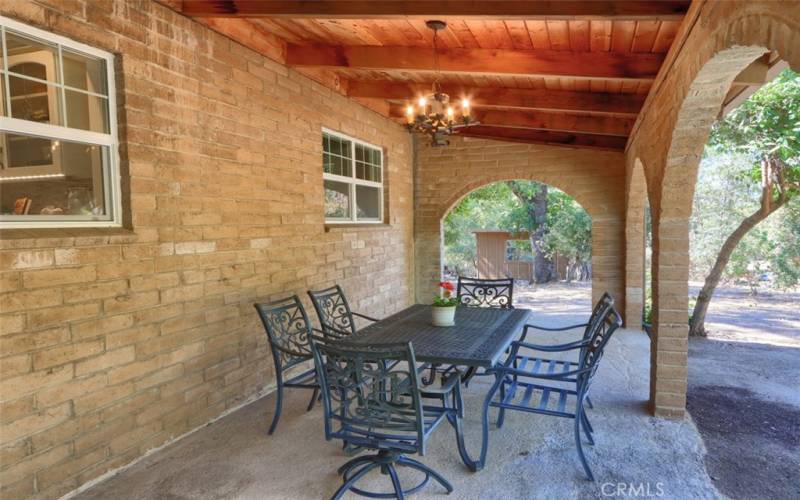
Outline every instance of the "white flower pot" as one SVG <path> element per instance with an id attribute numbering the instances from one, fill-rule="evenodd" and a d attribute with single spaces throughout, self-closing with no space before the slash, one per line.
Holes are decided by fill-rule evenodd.
<path id="1" fill-rule="evenodd" d="M 433 306 L 432 309 L 432 324 L 435 326 L 445 327 L 446 326 L 452 326 L 455 324 L 454 319 L 456 310 L 456 306 L 441 307 Z"/>

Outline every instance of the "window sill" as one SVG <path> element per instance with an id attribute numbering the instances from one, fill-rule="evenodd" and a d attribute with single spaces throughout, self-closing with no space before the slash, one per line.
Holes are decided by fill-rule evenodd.
<path id="1" fill-rule="evenodd" d="M 103 239 L 105 243 L 125 243 L 134 242 L 139 238 L 134 231 L 121 227 L 91 227 L 75 228 L 61 227 L 59 228 L 0 228 L 0 239 L 3 243 L 0 247 L 18 247 L 26 240 L 59 239 Z"/>
<path id="2" fill-rule="evenodd" d="M 363 229 L 371 228 L 376 229 L 383 229 L 392 228 L 391 224 L 386 223 L 382 222 L 374 223 L 337 223 L 331 222 L 329 223 L 325 223 L 325 232 L 330 232 L 333 230 Z"/>

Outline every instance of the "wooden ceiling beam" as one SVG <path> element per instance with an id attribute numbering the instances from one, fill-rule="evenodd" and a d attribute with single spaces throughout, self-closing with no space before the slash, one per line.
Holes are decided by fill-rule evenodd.
<path id="1" fill-rule="evenodd" d="M 664 54 L 646 53 L 581 52 L 542 50 L 479 49 L 450 48 L 438 50 L 439 71 L 443 73 L 462 74 L 575 77 L 592 79 L 651 80 L 655 78 L 664 58 Z M 286 64 L 295 67 L 321 67 L 378 70 L 392 70 L 431 72 L 437 70 L 431 49 L 418 47 L 304 45 L 286 44 Z"/>
<path id="2" fill-rule="evenodd" d="M 356 19 L 397 18 L 413 19 L 448 18 L 475 19 L 551 19 L 670 20 L 680 20 L 689 8 L 690 0 L 679 0 L 642 1 L 636 0 L 571 0 L 549 1 L 499 0 L 471 1 L 450 0 L 422 1 L 372 0 L 297 0 L 293 1 L 225 0 L 183 0 L 181 10 L 184 14 L 195 17 L 244 17 Z"/>
<path id="3" fill-rule="evenodd" d="M 569 114 L 552 112 L 534 112 L 503 110 L 472 110 L 472 117 L 482 125 L 500 128 L 504 127 L 576 133 L 584 133 L 627 137 L 634 122 L 634 118 L 617 118 L 605 116 L 594 116 Z M 389 117 L 401 120 L 405 118 L 405 108 L 401 105 L 392 104 L 389 109 Z"/>
<path id="4" fill-rule="evenodd" d="M 499 88 L 493 87 L 467 87 L 455 85 L 442 85 L 442 91 L 450 95 L 451 99 L 469 98 L 473 107 L 484 107 L 579 112 L 627 117 L 635 117 L 642 107 L 645 96 L 637 94 L 615 94 L 565 91 L 559 90 Z M 373 98 L 408 101 L 431 92 L 431 85 L 389 81 L 363 80 L 349 80 L 347 84 L 348 95 L 352 97 Z"/>
<path id="5" fill-rule="evenodd" d="M 623 151 L 626 143 L 626 137 L 569 133 L 510 128 L 499 128 L 481 125 L 462 129 L 457 133 L 462 136 L 516 142 L 542 144 L 619 151 Z"/>

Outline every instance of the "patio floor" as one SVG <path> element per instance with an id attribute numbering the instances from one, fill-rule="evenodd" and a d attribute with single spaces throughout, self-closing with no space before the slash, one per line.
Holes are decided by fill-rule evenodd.
<path id="1" fill-rule="evenodd" d="M 692 421 L 670 421 L 653 419 L 646 411 L 649 379 L 649 341 L 641 331 L 620 330 L 611 341 L 592 389 L 595 410 L 589 410 L 598 444 L 584 448 L 598 480 L 593 483 L 585 479 L 576 456 L 571 420 L 508 411 L 504 428 L 490 430 L 488 465 L 479 473 L 470 473 L 459 459 L 452 428 L 443 425 L 434 435 L 425 456 L 417 458 L 442 473 L 456 488 L 449 498 L 574 498 L 613 496 L 623 492 L 668 498 L 719 498 L 703 464 L 704 446 Z M 306 414 L 307 391 L 289 391 L 282 418 L 275 436 L 266 436 L 266 428 L 273 409 L 274 395 L 269 395 L 147 457 L 121 473 L 77 496 L 81 499 L 282 498 L 329 498 L 341 482 L 335 470 L 349 458 L 342 453 L 340 443 L 324 441 L 320 405 Z M 465 391 L 467 444 L 473 451 L 479 435 L 479 408 L 488 386 L 488 378 L 478 379 Z M 564 325 L 568 315 L 545 312 L 531 315 L 535 323 Z M 387 477 L 374 473 L 361 484 L 378 489 L 391 487 Z M 432 482 L 414 498 L 443 496 L 444 490 Z"/>

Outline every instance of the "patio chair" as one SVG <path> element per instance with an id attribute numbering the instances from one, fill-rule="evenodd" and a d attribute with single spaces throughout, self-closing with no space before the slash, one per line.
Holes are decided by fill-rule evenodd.
<path id="1" fill-rule="evenodd" d="M 532 324 L 526 324 L 519 342 L 525 342 L 529 329 L 550 332 L 568 331 L 577 328 L 584 328 L 581 341 L 586 340 L 591 334 L 593 330 L 593 326 L 604 314 L 608 309 L 614 307 L 614 300 L 608 292 L 604 293 L 595 305 L 591 314 L 586 323 L 579 324 L 556 328 L 545 327 Z M 555 370 L 562 369 L 569 371 L 572 365 L 577 366 L 584 352 L 580 349 L 571 360 L 564 360 L 534 357 L 530 358 L 531 370 L 543 370 L 555 364 Z M 587 404 L 590 409 L 594 407 L 591 399 L 587 396 Z"/>
<path id="2" fill-rule="evenodd" d="M 621 326 L 621 317 L 613 307 L 607 307 L 598 320 L 593 324 L 589 337 L 579 341 L 557 345 L 539 345 L 516 341 L 512 345 L 511 354 L 501 366 L 487 370 L 497 376 L 486 400 L 490 406 L 499 408 L 497 426 L 502 427 L 506 409 L 574 419 L 574 433 L 578 455 L 588 479 L 593 481 L 594 477 L 586 459 L 582 446 L 581 429 L 590 445 L 594 445 L 593 429 L 585 412 L 584 405 L 605 348 L 614 331 Z M 549 353 L 579 351 L 580 357 L 578 364 L 569 363 L 561 364 L 550 362 L 546 371 L 530 364 L 539 365 L 538 358 L 519 353 L 521 348 Z M 493 398 L 499 392 L 499 399 Z"/>
<path id="3" fill-rule="evenodd" d="M 280 418 L 282 409 L 284 388 L 312 389 L 313 393 L 308 405 L 307 412 L 313 408 L 319 393 L 319 386 L 317 382 L 315 368 L 311 368 L 284 380 L 288 371 L 304 363 L 313 359 L 309 339 L 312 334 L 311 324 L 304 308 L 297 294 L 290 297 L 267 303 L 258 303 L 254 305 L 265 328 L 273 359 L 277 381 L 276 402 L 275 410 L 268 434 L 272 435 Z"/>
<path id="4" fill-rule="evenodd" d="M 309 290 L 308 294 L 313 304 L 320 322 L 321 329 L 326 337 L 333 339 L 338 339 L 357 333 L 355 317 L 363 318 L 371 322 L 377 322 L 377 319 L 352 311 L 340 286 L 336 285 L 327 289 L 316 291 Z"/>
<path id="5" fill-rule="evenodd" d="M 493 279 L 482 279 L 465 277 L 459 276 L 457 286 L 457 296 L 460 305 L 472 307 L 488 307 L 508 309 L 513 308 L 513 290 L 514 282 L 513 278 Z"/>
<path id="6" fill-rule="evenodd" d="M 407 456 L 413 454 L 424 455 L 427 441 L 432 432 L 445 420 L 455 427 L 458 439 L 462 439 L 461 421 L 463 414 L 458 373 L 454 374 L 443 383 L 441 388 L 421 391 L 417 371 L 409 368 L 417 365 L 411 343 L 349 346 L 345 343 L 323 344 L 312 339 L 312 348 L 322 391 L 325 418 L 324 423 L 326 440 L 340 439 L 348 444 L 377 451 L 377 453 L 359 456 L 348 461 L 337 470 L 343 477 L 343 482 L 332 498 L 338 499 L 349 490 L 357 494 L 377 498 L 402 498 L 423 488 L 431 477 L 444 487 L 448 493 L 453 491 L 452 485 L 438 473 L 424 464 Z M 394 493 L 384 493 L 364 490 L 355 486 L 359 480 L 376 468 L 391 478 Z M 402 466 L 418 470 L 424 474 L 424 479 L 412 487 L 402 487 L 396 468 Z M 437 404 L 428 405 L 429 398 L 436 398 Z"/>
<path id="7" fill-rule="evenodd" d="M 469 307 L 483 307 L 505 309 L 513 309 L 513 290 L 514 282 L 513 278 L 493 279 L 482 279 L 459 276 L 456 291 L 459 305 Z M 432 384 L 437 373 L 441 373 L 446 376 L 458 368 L 454 364 L 441 369 L 440 365 L 432 365 L 428 377 L 422 380 L 425 385 Z M 462 380 L 467 386 L 478 370 L 473 367 L 463 368 Z"/>

